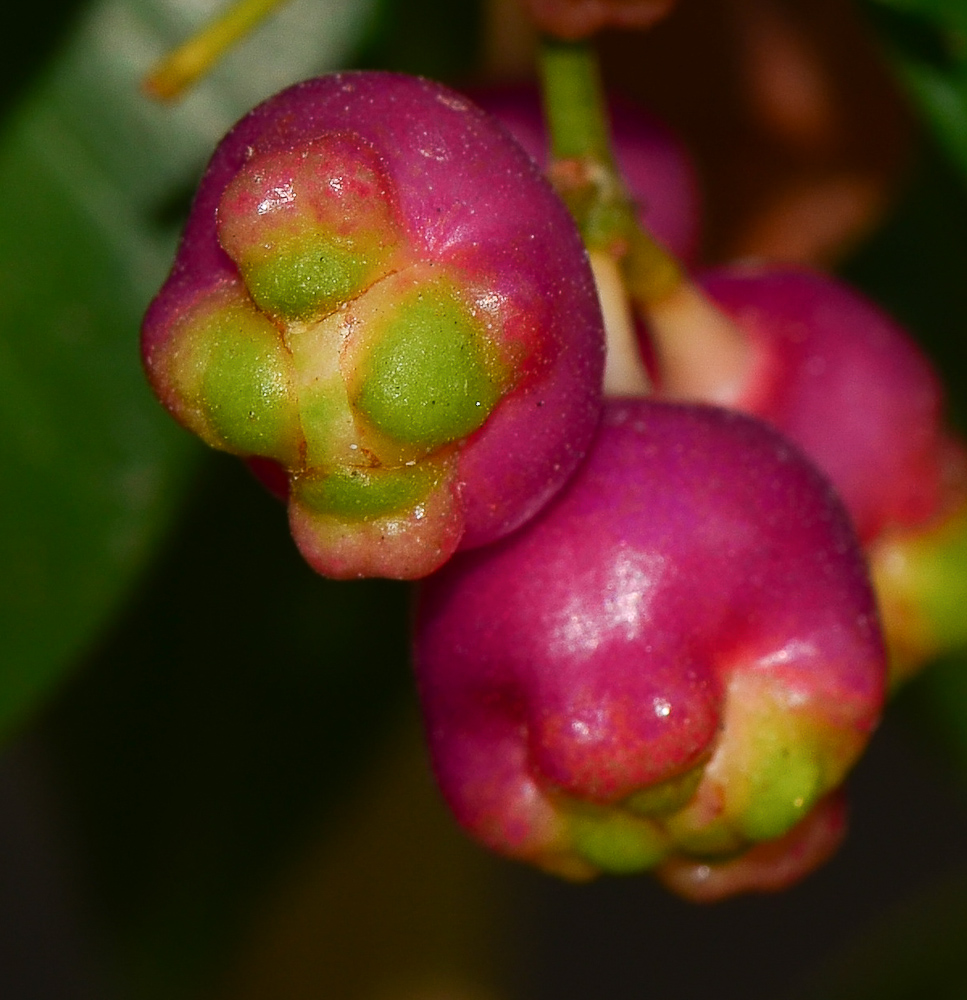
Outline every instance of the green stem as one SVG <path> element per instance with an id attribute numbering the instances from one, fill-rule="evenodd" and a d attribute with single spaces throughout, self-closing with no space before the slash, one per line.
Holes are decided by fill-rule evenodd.
<path id="1" fill-rule="evenodd" d="M 543 40 L 540 55 L 545 112 L 552 141 L 552 154 L 555 159 L 580 159 L 591 160 L 613 168 L 606 107 L 596 55 L 587 43 L 571 43 L 549 38 Z"/>
<path id="2" fill-rule="evenodd" d="M 551 139 L 552 159 L 548 176 L 573 214 L 589 251 L 601 251 L 613 257 L 620 266 L 633 299 L 646 301 L 667 294 L 680 280 L 680 270 L 675 260 L 639 225 L 636 208 L 619 175 L 612 152 L 607 107 L 596 53 L 587 43 L 542 39 L 540 59 L 545 114 Z"/>
<path id="3" fill-rule="evenodd" d="M 623 184 L 611 149 L 607 107 L 595 52 L 586 44 L 546 39 L 542 41 L 541 66 L 546 120 L 551 137 L 552 157 L 547 174 L 577 222 L 594 269 L 608 337 L 604 391 L 611 395 L 639 395 L 646 391 L 647 379 L 637 346 L 633 314 L 647 320 L 651 330 L 666 395 L 732 405 L 747 385 L 752 358 L 747 336 L 692 283 L 676 259 L 657 243 L 640 223 L 638 209 Z"/>

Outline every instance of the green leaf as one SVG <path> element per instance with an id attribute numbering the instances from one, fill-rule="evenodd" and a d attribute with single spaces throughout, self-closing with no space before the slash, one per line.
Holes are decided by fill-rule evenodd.
<path id="1" fill-rule="evenodd" d="M 232 54 L 181 106 L 155 106 L 139 93 L 139 79 L 155 59 L 215 11 L 204 5 L 153 0 L 110 0 L 88 9 L 51 69 L 7 123 L 0 140 L 0 188 L 5 206 L 0 236 L 0 477 L 0 735 L 22 720 L 99 631 L 153 551 L 180 502 L 196 450 L 149 396 L 139 367 L 137 337 L 140 315 L 164 276 L 173 251 L 180 206 L 218 138 L 249 106 L 290 82 L 346 62 L 373 6 L 359 0 L 296 0 Z"/>
<path id="2" fill-rule="evenodd" d="M 883 40 L 900 78 L 942 147 L 967 177 L 967 6 L 960 0 L 868 0 L 866 7 L 872 22 Z"/>

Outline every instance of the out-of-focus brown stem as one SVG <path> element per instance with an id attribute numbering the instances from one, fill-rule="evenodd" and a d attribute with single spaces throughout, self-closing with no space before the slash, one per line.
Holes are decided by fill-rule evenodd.
<path id="1" fill-rule="evenodd" d="M 526 6 L 541 30 L 555 37 L 566 40 L 580 40 L 604 28 L 637 29 L 648 27 L 664 17 L 675 5 L 676 0 L 524 0 Z"/>
<path id="2" fill-rule="evenodd" d="M 608 87 L 650 108 L 685 138 L 700 168 L 704 198 L 703 231 L 705 259 L 711 262 L 756 257 L 827 267 L 840 260 L 879 223 L 906 178 L 914 147 L 913 119 L 855 4 L 842 0 L 812 0 L 807 4 L 776 0 L 703 0 L 679 5 L 674 14 L 647 32 L 606 32 L 598 43 Z"/>

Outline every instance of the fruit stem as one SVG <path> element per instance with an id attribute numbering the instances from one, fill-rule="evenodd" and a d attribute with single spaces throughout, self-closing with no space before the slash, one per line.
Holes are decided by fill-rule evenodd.
<path id="1" fill-rule="evenodd" d="M 648 324 L 655 346 L 664 395 L 729 404 L 741 396 L 751 363 L 748 339 L 702 292 L 675 258 L 651 237 L 640 223 L 636 205 L 623 184 L 611 147 L 607 108 L 596 52 L 586 43 L 544 38 L 541 44 L 540 62 L 545 115 L 551 139 L 550 179 L 574 216 L 593 262 L 608 335 L 608 355 L 605 390 L 609 395 L 629 394 L 629 387 L 650 384 L 634 340 L 634 315 Z M 604 282 L 606 257 L 615 264 Z M 615 305 L 623 284 L 625 306 Z M 637 360 L 638 374 L 631 374 Z"/>
<path id="2" fill-rule="evenodd" d="M 552 147 L 548 175 L 577 222 L 591 260 L 607 334 L 605 389 L 607 395 L 645 395 L 652 386 L 636 344 L 633 315 L 624 268 L 631 246 L 639 244 L 634 209 L 618 173 L 611 150 L 609 123 L 596 55 L 588 44 L 543 38 L 540 59 L 544 108 Z"/>
<path id="3" fill-rule="evenodd" d="M 587 43 L 544 38 L 541 47 L 541 68 L 544 105 L 552 147 L 549 176 L 577 221 L 588 249 L 605 251 L 618 260 L 632 296 L 660 297 L 671 292 L 681 279 L 681 267 L 639 224 L 634 204 L 619 175 L 611 149 L 609 119 L 596 53 Z"/>
<path id="4" fill-rule="evenodd" d="M 607 397 L 650 395 L 651 381 L 640 354 L 632 309 L 617 262 L 612 256 L 599 250 L 590 250 L 589 256 L 606 329 L 607 346 L 603 387 Z"/>
<path id="5" fill-rule="evenodd" d="M 545 107 L 554 160 L 571 159 L 593 160 L 613 170 L 613 159 L 610 146 L 610 132 L 596 53 L 586 43 L 570 43 L 546 37 L 541 46 L 541 67 Z"/>
<path id="6" fill-rule="evenodd" d="M 160 60 L 144 78 L 142 88 L 147 95 L 159 101 L 177 99 L 196 82 L 210 71 L 218 60 L 240 40 L 283 4 L 287 0 L 238 0 L 220 17 L 210 22 L 197 33 Z"/>

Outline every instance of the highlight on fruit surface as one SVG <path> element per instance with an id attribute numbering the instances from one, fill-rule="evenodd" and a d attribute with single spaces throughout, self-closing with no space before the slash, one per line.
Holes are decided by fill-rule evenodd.
<path id="1" fill-rule="evenodd" d="M 494 121 L 460 95 L 427 80 L 370 72 L 332 75 L 291 87 L 249 113 L 221 142 L 201 183 L 171 274 L 147 313 L 141 334 L 144 362 L 154 390 L 177 419 L 211 445 L 286 472 L 291 532 L 307 560 L 324 575 L 416 578 L 434 570 L 457 549 L 491 542 L 531 518 L 566 481 L 587 447 L 599 414 L 603 332 L 586 255 L 570 216 L 527 155 Z"/>
<path id="2" fill-rule="evenodd" d="M 885 689 L 885 653 L 862 552 L 843 508 L 828 482 L 788 441 L 759 421 L 724 409 L 638 400 L 609 401 L 596 445 L 570 484 L 538 518 L 496 546 L 459 556 L 422 586 L 415 643 L 417 676 L 435 772 L 457 820 L 489 848 L 572 878 L 654 869 L 671 887 L 694 898 L 711 899 L 742 891 L 781 888 L 807 873 L 834 850 L 844 828 L 838 789 L 877 724 Z"/>

